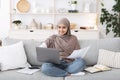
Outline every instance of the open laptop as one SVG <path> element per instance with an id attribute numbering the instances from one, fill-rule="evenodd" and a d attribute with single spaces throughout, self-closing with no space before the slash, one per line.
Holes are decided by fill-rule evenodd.
<path id="1" fill-rule="evenodd" d="M 51 62 L 57 64 L 61 63 L 60 62 L 59 58 L 60 54 L 59 56 L 59 51 L 57 49 L 51 48 L 46 48 L 40 47 L 36 47 L 37 56 L 37 60 L 41 62 Z"/>

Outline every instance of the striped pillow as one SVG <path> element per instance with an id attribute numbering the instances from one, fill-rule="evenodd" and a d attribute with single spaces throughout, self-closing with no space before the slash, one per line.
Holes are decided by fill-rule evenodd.
<path id="1" fill-rule="evenodd" d="M 97 64 L 101 64 L 104 65 L 115 68 L 120 68 L 120 52 L 115 52 L 107 50 L 101 49 L 99 51 L 98 61 Z"/>

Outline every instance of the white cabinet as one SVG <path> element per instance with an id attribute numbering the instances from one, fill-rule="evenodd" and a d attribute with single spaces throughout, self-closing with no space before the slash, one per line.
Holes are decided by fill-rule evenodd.
<path id="1" fill-rule="evenodd" d="M 55 30 L 35 30 L 32 32 L 29 31 L 31 30 L 13 30 L 15 31 L 11 31 L 9 35 L 10 38 L 23 39 L 32 39 L 44 41 L 45 40 L 51 35 L 53 34 L 57 34 L 57 31 Z M 91 31 L 93 30 L 80 30 L 77 32 L 76 32 L 73 30 L 70 32 L 78 38 L 78 40 L 81 40 L 88 39 L 86 40 L 91 39 L 99 39 L 99 32 L 96 30 Z"/>

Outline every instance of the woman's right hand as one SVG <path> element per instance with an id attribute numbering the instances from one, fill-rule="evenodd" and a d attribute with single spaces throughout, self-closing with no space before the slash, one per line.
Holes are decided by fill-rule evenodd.
<path id="1" fill-rule="evenodd" d="M 63 58 L 63 60 L 65 60 L 67 62 L 72 62 L 76 59 L 67 58 Z"/>

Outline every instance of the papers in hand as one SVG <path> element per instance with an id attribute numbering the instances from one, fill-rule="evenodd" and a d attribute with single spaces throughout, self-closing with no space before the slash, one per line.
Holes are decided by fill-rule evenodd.
<path id="1" fill-rule="evenodd" d="M 41 69 L 35 69 L 23 68 L 25 69 L 21 69 L 16 72 L 28 74 L 32 74 L 40 70 Z"/>
<path id="2" fill-rule="evenodd" d="M 107 71 L 112 69 L 108 67 L 103 65 L 98 64 L 96 65 L 92 66 L 94 67 L 89 67 L 85 69 L 87 71 L 91 73 L 93 73 L 103 71 Z"/>
<path id="3" fill-rule="evenodd" d="M 75 58 L 73 59 L 78 58 L 81 57 L 79 58 L 84 58 L 84 57 L 88 51 L 90 47 L 89 46 L 78 50 L 74 50 L 71 55 L 66 58 Z"/>

